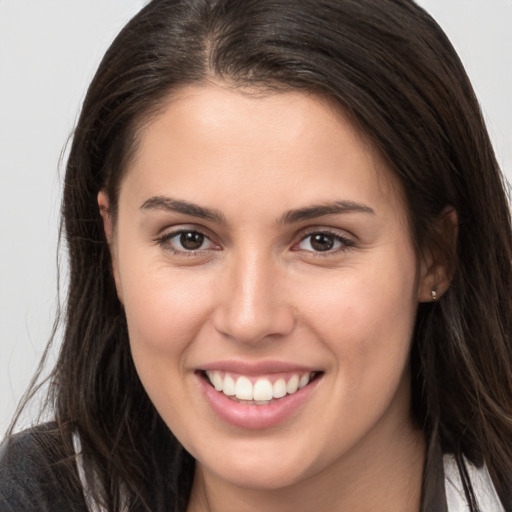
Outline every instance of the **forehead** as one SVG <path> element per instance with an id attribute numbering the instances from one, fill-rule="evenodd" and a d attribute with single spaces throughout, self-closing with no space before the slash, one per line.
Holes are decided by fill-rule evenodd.
<path id="1" fill-rule="evenodd" d="M 161 108 L 159 114 L 140 130 L 138 148 L 127 170 L 127 179 L 137 190 L 155 194 L 166 192 L 175 197 L 177 190 L 194 200 L 210 198 L 226 189 L 233 199 L 236 192 L 240 198 L 251 192 L 251 196 L 268 195 L 270 187 L 274 193 L 279 187 L 295 194 L 286 194 L 281 198 L 284 203 L 300 198 L 304 201 L 339 199 L 339 195 L 347 191 L 352 195 L 371 196 L 403 204 L 400 184 L 369 140 L 359 131 L 338 106 L 318 96 L 292 91 L 267 94 L 212 85 L 186 87 L 174 93 Z"/>

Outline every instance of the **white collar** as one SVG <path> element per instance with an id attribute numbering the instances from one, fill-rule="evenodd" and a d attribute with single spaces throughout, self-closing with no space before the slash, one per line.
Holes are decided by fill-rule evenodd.
<path id="1" fill-rule="evenodd" d="M 88 512 L 107 512 L 107 510 L 99 504 L 93 498 L 90 491 L 85 475 L 84 464 L 82 452 L 81 442 L 79 434 L 75 431 L 72 436 L 73 444 L 76 456 L 76 463 L 79 476 L 82 486 L 83 492 Z"/>
<path id="2" fill-rule="evenodd" d="M 465 459 L 466 466 L 476 499 L 482 512 L 505 512 L 497 494 L 486 466 L 478 468 Z M 443 460 L 445 476 L 445 490 L 447 502 L 447 507 L 449 512 L 469 512 L 469 507 L 467 503 L 458 467 L 454 456 L 448 454 L 443 456 Z"/>

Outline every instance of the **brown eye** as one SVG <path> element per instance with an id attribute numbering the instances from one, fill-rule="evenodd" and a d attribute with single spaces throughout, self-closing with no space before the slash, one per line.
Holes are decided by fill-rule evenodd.
<path id="1" fill-rule="evenodd" d="M 310 244 L 313 249 L 317 251 L 327 251 L 333 248 L 335 241 L 334 235 L 332 235 L 321 233 L 317 233 L 319 234 L 312 235 L 310 239 Z"/>
<path id="2" fill-rule="evenodd" d="M 200 249 L 204 242 L 205 238 L 203 234 L 193 231 L 188 232 L 182 232 L 179 236 L 179 243 L 183 249 L 191 251 Z"/>

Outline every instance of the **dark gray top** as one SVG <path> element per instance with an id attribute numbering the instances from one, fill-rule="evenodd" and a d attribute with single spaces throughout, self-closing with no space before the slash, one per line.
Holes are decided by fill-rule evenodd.
<path id="1" fill-rule="evenodd" d="M 62 439 L 55 429 L 55 425 L 48 424 L 12 437 L 0 446 L 0 512 L 88 512 L 79 482 L 77 470 L 74 458 L 65 453 Z"/>

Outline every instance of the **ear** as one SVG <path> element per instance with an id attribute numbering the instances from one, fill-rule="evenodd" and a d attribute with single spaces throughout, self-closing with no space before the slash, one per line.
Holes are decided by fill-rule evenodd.
<path id="1" fill-rule="evenodd" d="M 104 231 L 109 247 L 112 243 L 112 233 L 113 233 L 111 220 L 110 213 L 109 200 L 108 196 L 105 191 L 101 190 L 100 191 L 97 196 L 97 200 L 101 217 L 102 217 Z"/>
<path id="2" fill-rule="evenodd" d="M 113 234 L 113 228 L 108 195 L 104 190 L 100 190 L 97 197 L 98 206 L 103 222 L 104 233 L 108 243 L 111 257 L 111 261 L 112 271 L 115 282 L 118 297 L 122 304 L 123 303 L 118 268 L 118 264 L 116 256 L 115 246 Z"/>
<path id="3" fill-rule="evenodd" d="M 430 237 L 422 251 L 420 266 L 420 280 L 418 290 L 418 302 L 431 302 L 437 300 L 446 292 L 449 287 L 455 271 L 456 246 L 457 242 L 458 224 L 458 218 L 457 213 L 453 207 L 447 206 L 443 211 L 436 221 L 432 229 Z"/>

